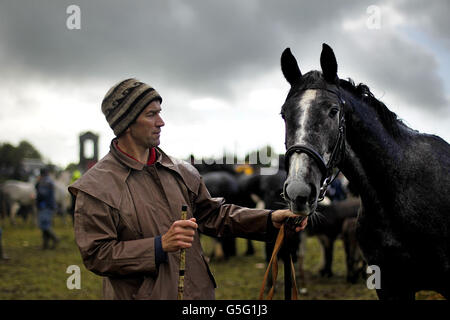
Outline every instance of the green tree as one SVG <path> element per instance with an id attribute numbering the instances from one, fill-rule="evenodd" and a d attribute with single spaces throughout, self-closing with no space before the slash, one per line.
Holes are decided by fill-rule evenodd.
<path id="1" fill-rule="evenodd" d="M 19 159 L 18 160 L 18 155 L 16 149 L 11 143 L 0 144 L 0 167 L 9 167 L 14 165 Z"/>
<path id="2" fill-rule="evenodd" d="M 66 166 L 65 171 L 67 171 L 74 172 L 75 170 L 79 170 L 78 166 L 80 166 L 76 163 L 70 163 L 70 164 Z"/>
<path id="3" fill-rule="evenodd" d="M 27 178 L 22 165 L 22 161 L 26 158 L 42 159 L 41 155 L 33 145 L 27 141 L 23 140 L 16 147 L 9 143 L 0 144 L 0 178 L 5 179 L 13 179 L 26 180 Z"/>
<path id="4" fill-rule="evenodd" d="M 25 158 L 31 158 L 38 159 L 42 159 L 42 157 L 40 153 L 28 142 L 24 140 L 20 142 L 17 148 L 19 155 L 22 159 Z"/>

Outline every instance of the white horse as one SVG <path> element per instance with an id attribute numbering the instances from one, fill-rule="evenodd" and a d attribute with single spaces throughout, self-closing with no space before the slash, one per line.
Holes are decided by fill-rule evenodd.
<path id="1" fill-rule="evenodd" d="M 14 224 L 16 223 L 16 216 L 18 212 L 21 207 L 25 207 L 30 208 L 33 217 L 36 222 L 36 207 L 35 203 L 36 199 L 36 193 L 34 184 L 30 182 L 26 182 L 15 180 L 7 180 L 1 187 L 6 199 L 4 200 L 9 202 L 10 212 L 5 213 L 10 217 L 11 222 Z"/>
<path id="2" fill-rule="evenodd" d="M 8 203 L 2 205 L 2 208 L 9 208 L 9 212 L 2 212 L 2 215 L 9 216 L 12 223 L 16 224 L 16 218 L 20 208 L 28 209 L 32 214 L 33 219 L 37 224 L 36 192 L 35 185 L 35 181 L 33 180 L 26 182 L 15 180 L 8 180 L 0 186 L 4 195 L 3 200 Z M 63 216 L 67 213 L 70 207 L 71 201 L 70 195 L 67 189 L 70 179 L 70 174 L 68 179 L 67 174 L 60 174 L 57 179 L 53 177 L 51 178 L 54 182 L 54 191 L 55 201 L 57 205 L 57 213 Z"/>
<path id="3" fill-rule="evenodd" d="M 68 212 L 71 206 L 71 197 L 68 191 L 68 187 L 70 183 L 70 172 L 64 171 L 56 178 L 52 178 L 54 182 L 54 194 L 58 212 L 63 218 Z"/>

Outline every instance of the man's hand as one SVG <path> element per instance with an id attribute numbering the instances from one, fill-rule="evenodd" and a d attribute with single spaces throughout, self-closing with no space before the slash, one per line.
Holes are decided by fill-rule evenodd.
<path id="1" fill-rule="evenodd" d="M 277 210 L 273 212 L 272 213 L 272 222 L 275 228 L 281 228 L 282 225 L 286 219 L 290 217 L 293 218 L 297 218 L 298 216 L 293 213 L 289 210 Z M 307 223 L 308 217 L 305 217 L 302 221 L 300 225 L 295 228 L 295 231 L 298 232 L 302 230 L 304 230 L 307 225 Z"/>
<path id="2" fill-rule="evenodd" d="M 172 252 L 177 251 L 183 248 L 190 248 L 194 239 L 195 231 L 198 226 L 195 218 L 192 218 L 188 220 L 181 220 L 175 221 L 167 232 L 161 238 L 162 245 L 162 249 L 166 252 Z"/>

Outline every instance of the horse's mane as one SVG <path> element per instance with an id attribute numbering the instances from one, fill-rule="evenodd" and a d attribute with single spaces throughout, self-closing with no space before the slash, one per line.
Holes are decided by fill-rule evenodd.
<path id="1" fill-rule="evenodd" d="M 374 97 L 368 86 L 362 83 L 356 85 L 352 79 L 348 78 L 349 80 L 339 79 L 339 86 L 344 89 L 348 91 L 352 94 L 357 98 L 371 107 L 376 111 L 380 118 L 380 119 L 387 131 L 391 133 L 395 137 L 400 136 L 402 130 L 400 130 L 400 126 L 405 126 L 405 124 L 400 120 L 396 114 L 388 109 L 385 104 Z"/>
<path id="2" fill-rule="evenodd" d="M 349 80 L 339 79 L 339 86 L 353 95 L 356 100 L 363 102 L 375 110 L 375 111 L 379 116 L 381 122 L 388 132 L 394 137 L 399 137 L 403 131 L 401 127 L 409 128 L 398 117 L 395 113 L 389 110 L 385 104 L 376 98 L 370 90 L 368 86 L 362 83 L 356 85 L 352 79 L 348 78 Z M 319 82 L 324 82 L 324 80 L 321 72 L 317 71 L 310 71 L 302 76 L 302 83 L 298 86 L 292 87 L 286 99 L 287 100 L 309 85 Z"/>

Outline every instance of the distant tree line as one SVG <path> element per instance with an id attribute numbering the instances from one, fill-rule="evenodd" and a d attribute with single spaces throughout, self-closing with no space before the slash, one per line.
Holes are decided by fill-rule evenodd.
<path id="1" fill-rule="evenodd" d="M 23 180 L 24 181 L 28 180 L 29 173 L 24 169 L 23 162 L 24 159 L 35 159 L 42 160 L 42 157 L 39 151 L 29 142 L 24 140 L 20 142 L 17 146 L 15 146 L 9 143 L 0 143 L 0 180 L 3 181 L 9 179 Z"/>

